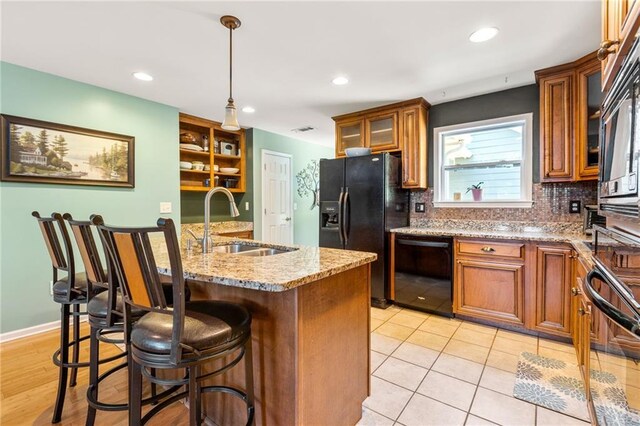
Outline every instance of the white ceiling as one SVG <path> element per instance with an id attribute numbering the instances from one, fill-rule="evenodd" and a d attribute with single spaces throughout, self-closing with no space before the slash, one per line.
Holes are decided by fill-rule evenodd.
<path id="1" fill-rule="evenodd" d="M 400 2 L 396 1 L 354 2 L 307 1 L 303 2 L 190 2 L 186 1 L 162 2 L 1 2 L 1 60 L 174 106 L 181 111 L 221 121 L 228 94 L 228 31 L 218 23 L 221 15 L 232 14 L 242 19 L 242 25 L 234 34 L 234 97 L 239 108 L 248 105 L 256 107 L 255 114 L 238 114 L 243 127 L 255 127 L 316 143 L 333 145 L 333 122 L 331 116 L 421 96 L 433 104 L 534 83 L 534 70 L 571 61 L 597 48 L 600 38 L 600 1 L 538 1 Z M 485 25 L 501 28 L 497 38 L 479 45 L 468 41 L 469 33 Z M 132 78 L 131 72 L 145 70 L 156 78 L 148 84 Z M 351 83 L 345 86 L 331 85 L 333 76 L 347 74 Z M 310 125 L 318 130 L 304 134 L 293 133 L 290 129 Z"/>

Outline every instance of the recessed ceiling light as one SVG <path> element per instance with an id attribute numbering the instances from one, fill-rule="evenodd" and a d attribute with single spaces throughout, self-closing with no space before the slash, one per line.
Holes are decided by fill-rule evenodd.
<path id="1" fill-rule="evenodd" d="M 256 109 L 250 106 L 246 106 L 242 108 L 242 111 L 246 113 L 254 113 Z"/>
<path id="2" fill-rule="evenodd" d="M 153 78 L 150 74 L 143 72 L 134 72 L 133 75 L 136 78 L 143 81 L 152 81 L 153 79 Z"/>
<path id="3" fill-rule="evenodd" d="M 491 39 L 497 35 L 500 29 L 493 27 L 487 27 L 485 28 L 481 28 L 474 32 L 469 36 L 469 41 L 477 43 L 487 41 Z"/>
<path id="4" fill-rule="evenodd" d="M 332 82 L 335 85 L 344 85 L 348 83 L 349 81 L 347 77 L 343 76 L 338 76 L 333 79 Z"/>

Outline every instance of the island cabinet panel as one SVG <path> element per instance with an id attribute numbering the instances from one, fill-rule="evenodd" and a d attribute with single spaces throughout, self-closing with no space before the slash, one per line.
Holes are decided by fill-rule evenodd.
<path id="1" fill-rule="evenodd" d="M 572 248 L 565 246 L 549 246 L 537 245 L 536 250 L 536 270 L 535 287 L 536 303 L 534 329 L 565 337 L 570 337 L 570 311 L 571 301 L 570 290 L 572 266 L 571 268 Z"/>
<path id="2" fill-rule="evenodd" d="M 263 291 L 189 280 L 193 300 L 206 299 L 223 300 L 243 304 L 252 313 L 253 363 L 256 409 L 255 425 L 353 425 L 361 418 L 361 404 L 370 393 L 369 382 L 369 338 L 370 267 L 368 264 L 282 292 Z M 209 393 L 203 396 L 203 407 L 210 420 L 221 425 L 237 425 L 246 423 L 245 405 L 236 398 L 225 394 Z M 205 383 L 236 386 L 244 390 L 244 369 L 242 364 Z M 217 365 L 213 363 L 204 368 L 204 372 L 213 371 Z"/>
<path id="3" fill-rule="evenodd" d="M 454 291 L 454 308 L 456 313 L 496 321 L 520 325 L 524 325 L 524 312 L 523 308 L 524 294 L 524 265 L 520 263 L 489 262 L 482 260 L 458 258 L 457 263 Z"/>

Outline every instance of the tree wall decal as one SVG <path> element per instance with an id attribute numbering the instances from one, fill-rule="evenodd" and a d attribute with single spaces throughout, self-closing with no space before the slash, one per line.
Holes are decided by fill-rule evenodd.
<path id="1" fill-rule="evenodd" d="M 319 206 L 319 162 L 316 160 L 312 160 L 306 167 L 296 174 L 297 186 L 298 184 L 297 192 L 300 197 L 304 197 L 310 193 L 313 195 L 313 200 L 309 210 L 313 210 L 317 206 Z"/>

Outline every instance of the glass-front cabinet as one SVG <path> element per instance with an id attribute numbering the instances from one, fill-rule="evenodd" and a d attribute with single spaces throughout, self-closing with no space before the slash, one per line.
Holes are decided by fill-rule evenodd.
<path id="1" fill-rule="evenodd" d="M 365 146 L 370 147 L 373 152 L 388 151 L 398 149 L 398 112 L 394 112 L 365 117 Z"/>
<path id="2" fill-rule="evenodd" d="M 364 134 L 363 130 L 364 126 L 364 119 L 357 119 L 336 124 L 336 156 L 344 156 L 346 148 L 365 147 L 364 138 Z"/>
<path id="3" fill-rule="evenodd" d="M 348 148 L 362 147 L 371 148 L 372 153 L 389 152 L 402 159 L 402 187 L 414 189 L 418 188 L 427 189 L 427 124 L 429 104 L 422 98 L 417 98 L 383 106 L 332 117 L 335 122 L 335 149 L 336 157 L 344 157 Z"/>
<path id="4" fill-rule="evenodd" d="M 597 179 L 598 174 L 599 140 L 600 107 L 602 102 L 601 81 L 601 68 L 599 63 L 590 62 L 577 69 L 576 73 L 577 83 L 577 119 L 576 128 L 577 162 L 577 180 Z"/>

